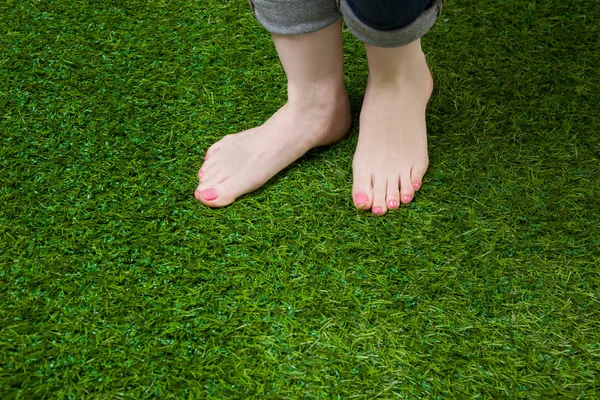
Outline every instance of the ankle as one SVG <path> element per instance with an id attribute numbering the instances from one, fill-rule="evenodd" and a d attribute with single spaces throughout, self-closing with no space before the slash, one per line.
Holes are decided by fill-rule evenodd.
<path id="1" fill-rule="evenodd" d="M 366 46 L 369 65 L 369 84 L 379 87 L 385 87 L 405 85 L 408 82 L 420 82 L 431 79 L 425 56 L 420 45 L 420 41 L 416 41 L 408 45 L 397 48 L 381 48 L 370 46 Z"/>
<path id="2" fill-rule="evenodd" d="M 431 80 L 431 75 L 426 61 L 423 54 L 420 58 L 406 59 L 398 63 L 392 68 L 387 68 L 384 70 L 379 70 L 373 69 L 369 71 L 369 84 L 378 87 L 397 87 L 406 86 L 407 83 L 420 83 Z"/>
<path id="3" fill-rule="evenodd" d="M 312 82 L 288 82 L 288 105 L 301 110 L 320 110 L 325 111 L 334 109 L 342 102 L 347 101 L 347 93 L 342 79 L 337 80 Z"/>

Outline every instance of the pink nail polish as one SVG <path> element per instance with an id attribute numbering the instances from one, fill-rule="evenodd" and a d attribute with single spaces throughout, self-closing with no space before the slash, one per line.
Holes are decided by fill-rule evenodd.
<path id="1" fill-rule="evenodd" d="M 412 198 L 410 197 L 412 196 L 405 196 L 404 195 L 403 200 L 408 203 L 409 202 L 410 202 Z"/>
<path id="2" fill-rule="evenodd" d="M 374 214 L 378 214 L 378 215 L 382 213 L 383 211 L 382 207 L 374 207 L 372 210 L 372 211 Z"/>
<path id="3" fill-rule="evenodd" d="M 355 196 L 355 203 L 357 206 L 361 206 L 368 203 L 368 199 L 369 200 L 367 195 L 363 193 L 360 193 Z"/>
<path id="4" fill-rule="evenodd" d="M 390 200 L 389 203 L 388 202 L 390 208 L 396 208 L 398 206 L 398 202 L 395 200 Z"/>
<path id="5" fill-rule="evenodd" d="M 210 188 L 201 192 L 202 195 L 205 199 L 209 201 L 217 199 L 218 196 L 217 195 L 214 189 Z"/>
<path id="6" fill-rule="evenodd" d="M 203 174 L 204 172 L 201 170 L 199 170 L 198 175 L 199 179 Z"/>
<path id="7" fill-rule="evenodd" d="M 418 183 L 413 183 L 413 187 L 416 189 L 418 189 L 420 186 L 420 184 Z"/>

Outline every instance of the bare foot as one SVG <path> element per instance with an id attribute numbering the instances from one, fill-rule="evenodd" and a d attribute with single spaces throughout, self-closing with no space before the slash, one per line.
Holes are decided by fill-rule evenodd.
<path id="1" fill-rule="evenodd" d="M 208 149 L 204 162 L 198 174 L 200 183 L 195 192 L 195 197 L 204 204 L 210 207 L 222 207 L 230 204 L 238 197 L 258 188 L 280 171 L 314 147 L 332 144 L 340 139 L 348 132 L 351 122 L 349 101 L 344 87 L 337 84 L 331 88 L 320 88 L 317 94 L 301 101 L 288 102 L 261 126 L 235 134 L 228 135 Z"/>
<path id="2" fill-rule="evenodd" d="M 378 49 L 370 51 L 383 51 L 373 57 L 368 48 L 370 75 L 360 118 L 360 130 L 358 144 L 353 162 L 353 197 L 356 207 L 365 210 L 371 209 L 376 215 L 383 215 L 390 209 L 395 209 L 402 203 L 409 203 L 422 184 L 422 180 L 428 166 L 427 142 L 425 109 L 433 88 L 433 81 L 424 56 L 420 48 L 420 42 L 406 46 L 405 53 L 394 66 L 393 57 L 385 57 L 385 51 L 394 51 L 399 49 Z M 370 64 L 379 57 L 387 58 L 387 65 L 383 74 Z"/>

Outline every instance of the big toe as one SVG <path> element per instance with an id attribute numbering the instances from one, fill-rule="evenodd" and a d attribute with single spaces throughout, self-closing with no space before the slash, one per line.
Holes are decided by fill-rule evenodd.
<path id="1" fill-rule="evenodd" d="M 226 206 L 234 202 L 237 196 L 235 194 L 231 185 L 230 179 L 227 179 L 222 182 L 215 184 L 202 184 L 195 190 L 195 198 L 208 207 L 216 208 Z"/>
<path id="2" fill-rule="evenodd" d="M 361 174 L 355 173 L 353 184 L 353 198 L 355 206 L 360 209 L 365 210 L 370 209 L 373 203 L 373 192 L 371 180 L 371 176 L 366 174 Z"/>

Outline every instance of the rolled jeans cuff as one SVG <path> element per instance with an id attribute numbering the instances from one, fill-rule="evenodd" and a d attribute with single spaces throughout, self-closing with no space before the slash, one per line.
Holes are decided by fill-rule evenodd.
<path id="1" fill-rule="evenodd" d="M 318 0 L 248 0 L 251 6 L 255 17 L 261 25 L 271 33 L 282 35 L 298 35 L 310 33 L 330 26 L 342 17 L 340 12 L 334 1 Z"/>
<path id="2" fill-rule="evenodd" d="M 345 0 L 339 0 L 339 7 L 344 17 L 346 24 L 353 35 L 366 44 L 378 47 L 388 48 L 399 47 L 406 45 L 420 38 L 426 34 L 434 24 L 441 14 L 444 0 L 433 0 L 429 6 L 421 13 L 417 19 L 402 28 L 390 30 L 379 30 L 371 27 L 359 20 Z"/>

